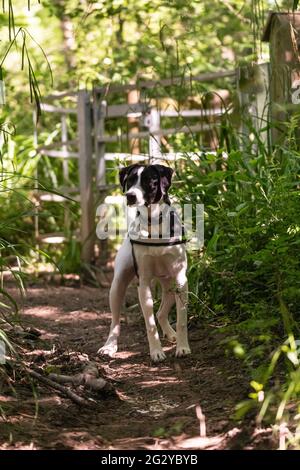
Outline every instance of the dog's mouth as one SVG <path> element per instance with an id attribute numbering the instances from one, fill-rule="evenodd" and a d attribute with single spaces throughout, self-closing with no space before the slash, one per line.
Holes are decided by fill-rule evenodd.
<path id="1" fill-rule="evenodd" d="M 133 206 L 137 203 L 137 199 L 136 195 L 132 193 L 128 193 L 127 195 L 126 193 L 126 197 L 127 205 L 129 206 Z"/>
<path id="2" fill-rule="evenodd" d="M 143 195 L 132 193 L 127 193 L 126 196 L 126 200 L 127 206 L 134 207 L 134 206 L 137 207 L 145 205 L 146 201 Z"/>

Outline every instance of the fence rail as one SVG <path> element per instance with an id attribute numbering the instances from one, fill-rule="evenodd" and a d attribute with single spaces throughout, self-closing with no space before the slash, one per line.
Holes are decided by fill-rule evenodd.
<path id="1" fill-rule="evenodd" d="M 110 136 L 106 135 L 98 137 L 98 141 L 104 143 L 114 143 L 131 140 L 138 139 L 150 138 L 153 136 L 164 136 L 182 134 L 190 134 L 207 130 L 211 130 L 212 126 L 207 124 L 202 124 L 198 125 L 190 125 L 192 126 L 185 125 L 181 127 L 175 128 L 171 128 L 161 129 L 154 131 L 144 131 L 133 133 L 123 134 L 115 136 Z M 215 126 L 219 126 L 216 122 Z"/>
<path id="2" fill-rule="evenodd" d="M 179 77 L 175 77 L 170 79 L 152 80 L 144 80 L 138 81 L 134 84 L 114 85 L 107 84 L 106 86 L 100 87 L 94 87 L 94 91 L 98 93 L 106 95 L 110 93 L 117 92 L 122 92 L 139 89 L 151 89 L 156 88 L 160 86 L 165 87 L 176 85 L 182 85 L 188 82 L 208 82 L 216 80 L 220 78 L 235 78 L 237 75 L 237 70 L 232 70 L 230 71 L 226 70 L 213 72 L 205 73 L 193 76 L 194 75 Z"/>
<path id="3" fill-rule="evenodd" d="M 64 114 L 72 114 L 76 115 L 77 111 L 77 110 L 72 108 L 68 108 L 56 106 L 49 104 L 45 103 L 41 103 L 41 110 L 46 112 Z"/>

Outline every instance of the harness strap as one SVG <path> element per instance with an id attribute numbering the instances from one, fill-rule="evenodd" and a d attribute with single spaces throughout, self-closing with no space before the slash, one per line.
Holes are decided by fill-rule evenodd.
<path id="1" fill-rule="evenodd" d="M 132 250 L 132 254 L 133 262 L 135 273 L 138 279 L 139 279 L 138 268 L 138 266 L 134 250 L 134 243 L 132 239 L 130 239 Z"/>
<path id="2" fill-rule="evenodd" d="M 138 266 L 135 254 L 134 248 L 134 244 L 135 244 L 154 247 L 157 246 L 159 247 L 164 246 L 172 246 L 181 244 L 185 244 L 188 240 L 177 240 L 166 242 L 154 243 L 144 242 L 137 240 L 133 240 L 129 237 L 130 241 L 132 250 L 132 254 L 134 269 L 137 278 L 139 279 Z"/>
<path id="3" fill-rule="evenodd" d="M 157 247 L 164 247 L 178 245 L 187 243 L 185 232 L 183 224 L 182 227 L 182 239 L 178 239 L 172 240 L 172 237 L 174 237 L 175 215 L 174 210 L 170 214 L 170 232 L 171 238 L 169 241 L 165 242 L 152 243 L 148 241 L 143 242 L 143 241 L 129 238 L 131 245 L 133 262 L 135 273 L 139 280 L 138 266 L 135 254 L 134 248 L 134 244 L 146 246 Z M 148 213 L 148 233 L 149 231 L 148 237 L 151 238 L 151 213 Z M 159 238 L 162 238 L 161 230 L 161 226 L 163 215 L 160 211 L 159 218 L 159 224 L 160 228 L 159 233 Z M 137 218 L 141 215 L 139 209 L 137 212 Z"/>
<path id="4" fill-rule="evenodd" d="M 130 241 L 132 245 L 135 244 L 147 246 L 156 247 L 166 246 L 170 246 L 187 243 L 187 240 L 176 240 L 167 242 L 151 243 L 147 242 L 143 242 L 139 240 L 134 240 L 130 239 Z"/>

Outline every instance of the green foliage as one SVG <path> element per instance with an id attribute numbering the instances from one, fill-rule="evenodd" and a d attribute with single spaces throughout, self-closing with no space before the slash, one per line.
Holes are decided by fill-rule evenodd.
<path id="1" fill-rule="evenodd" d="M 13 348 L 1 326 L 18 319 L 17 305 L 5 288 L 4 273 L 10 271 L 20 289 L 24 290 L 22 265 L 36 262 L 34 228 L 36 173 L 38 168 L 40 189 L 58 192 L 63 182 L 62 163 L 44 157 L 41 164 L 36 153 L 32 136 L 33 127 L 31 102 L 35 102 L 38 115 L 41 94 L 46 93 L 51 85 L 48 59 L 51 64 L 55 89 L 113 82 L 124 82 L 146 78 L 183 77 L 183 85 L 165 91 L 182 103 L 194 92 L 202 94 L 204 100 L 214 86 L 199 84 L 193 90 L 185 86 L 189 75 L 234 67 L 257 59 L 264 51 L 259 41 L 268 7 L 298 9 L 299 1 L 235 0 L 173 0 L 103 0 L 93 1 L 57 0 L 31 3 L 29 11 L 25 1 L 3 1 L 5 12 L 0 18 L 0 77 L 6 81 L 7 104 L 1 108 L 1 122 L 0 199 L 1 213 L 0 230 L 0 338 Z M 234 355 L 248 370 L 251 389 L 248 399 L 238 404 L 235 417 L 240 420 L 249 412 L 255 412 L 258 424 L 263 421 L 279 425 L 290 420 L 294 434 L 288 435 L 292 446 L 298 445 L 300 408 L 297 404 L 300 392 L 299 348 L 299 303 L 300 299 L 299 248 L 300 217 L 299 190 L 299 145 L 295 136 L 300 117 L 294 116 L 287 125 L 286 141 L 272 153 L 268 142 L 244 119 L 244 124 L 250 126 L 248 135 L 240 136 L 233 128 L 233 114 L 230 121 L 226 115 L 219 136 L 220 146 L 217 154 L 201 154 L 202 141 L 191 136 L 171 136 L 169 142 L 174 150 L 199 152 L 199 162 L 187 160 L 183 171 L 178 164 L 177 177 L 181 183 L 174 187 L 174 194 L 184 203 L 205 203 L 205 245 L 203 250 L 190 255 L 189 276 L 191 314 L 218 324 L 225 334 L 224 347 L 226 354 Z M 80 217 L 77 202 L 70 203 L 71 223 L 64 231 L 69 240 L 61 250 L 55 248 L 55 263 L 61 272 L 71 272 L 80 268 L 79 250 L 75 231 Z M 40 230 L 46 232 L 55 231 L 65 223 L 65 206 L 48 203 L 40 214 Z M 42 116 L 43 128 L 55 130 L 40 135 L 41 141 L 50 144 L 60 139 L 60 126 L 55 127 L 53 119 Z M 178 423 L 171 429 L 155 428 L 153 435 L 162 437 L 181 432 L 182 425 Z M 69 183 L 74 186 L 78 184 L 76 165 L 71 163 L 69 170 Z M 76 125 L 69 117 L 70 138 L 76 138 Z M 45 51 L 47 59 L 32 37 L 32 31 Z M 115 151 L 127 150 L 118 145 Z M 218 87 L 229 86 L 223 82 Z"/>
<path id="2" fill-rule="evenodd" d="M 176 194 L 195 202 L 205 203 L 205 226 L 207 245 L 203 259 L 196 260 L 198 270 L 204 270 L 203 275 L 208 288 L 205 293 L 215 304 L 223 304 L 225 308 L 232 308 L 232 298 L 240 317 L 247 312 L 248 300 L 261 294 L 266 300 L 270 291 L 272 299 L 275 292 L 280 292 L 283 297 L 293 301 L 292 307 L 296 310 L 297 300 L 297 289 L 291 287 L 297 285 L 298 276 L 297 259 L 299 240 L 299 196 L 296 179 L 299 163 L 299 155 L 289 152 L 283 154 L 280 162 L 276 156 L 270 157 L 268 161 L 260 155 L 247 158 L 244 152 L 237 150 L 230 152 L 225 164 L 221 156 L 217 157 L 211 156 L 200 158 L 200 168 L 194 164 L 187 164 L 190 169 L 184 180 L 184 175 L 180 175 L 180 179 L 185 181 Z M 203 172 L 213 165 L 226 167 L 221 170 L 211 170 Z"/>
<path id="3" fill-rule="evenodd" d="M 54 23 L 58 20 L 62 26 L 70 26 L 74 33 L 71 42 L 64 41 L 64 53 L 68 56 L 72 53 L 72 65 L 68 59 L 67 76 L 60 75 L 61 79 L 69 83 L 71 77 L 84 83 L 90 83 L 95 80 L 99 83 L 110 81 L 125 82 L 138 77 L 162 77 L 177 76 L 190 70 L 196 73 L 234 66 L 253 58 L 259 53 L 257 45 L 253 43 L 253 23 L 257 30 L 262 27 L 263 13 L 268 7 L 266 0 L 257 0 L 249 2 L 242 0 L 233 0 L 222 2 L 215 0 L 170 1 L 158 0 L 110 0 L 77 2 L 73 0 L 61 1 L 43 2 L 44 10 L 39 12 L 41 20 Z"/>
<path id="4" fill-rule="evenodd" d="M 297 10 L 299 4 L 299 0 L 293 0 L 293 11 Z"/>
<path id="5" fill-rule="evenodd" d="M 7 289 L 5 282 L 8 273 L 20 291 L 24 293 L 24 278 L 23 267 L 34 245 L 33 236 L 34 229 L 33 218 L 36 209 L 32 197 L 36 184 L 34 174 L 37 160 L 28 157 L 32 156 L 33 136 L 16 135 L 16 126 L 12 124 L 10 112 L 11 108 L 1 102 L 0 135 L 0 202 L 1 210 L 0 233 L 0 340 L 7 346 L 8 350 L 15 355 L 17 351 L 2 327 L 19 322 L 17 302 Z M 26 75 L 26 83 L 30 88 L 22 94 L 29 94 L 31 104 L 35 104 L 37 119 L 40 115 L 40 89 L 33 58 L 30 49 L 34 45 L 42 54 L 43 59 L 49 68 L 49 63 L 44 53 L 25 26 L 18 24 L 15 14 L 15 3 L 11 0 L 3 0 L 1 7 L 3 14 L 0 21 L 0 27 L 2 35 L 0 49 L 0 76 L 1 82 L 7 78 L 3 72 L 7 62 L 12 56 L 19 61 L 19 66 L 22 73 L 22 79 Z M 5 378 L 5 368 L 0 367 L 0 375 Z M 31 4 L 28 0 L 26 8 L 30 9 Z M 24 114 L 24 108 L 20 112 Z"/>
<path id="6" fill-rule="evenodd" d="M 249 394 L 249 399 L 238 406 L 236 416 L 237 420 L 256 407 L 258 411 L 257 420 L 280 423 L 290 415 L 297 416 L 296 400 L 299 396 L 299 342 L 294 340 L 299 337 L 300 274 L 299 269 L 300 200 L 299 187 L 300 154 L 290 137 L 283 148 L 278 148 L 270 155 L 261 141 L 250 143 L 242 150 L 232 148 L 225 160 L 221 151 L 216 155 L 201 155 L 198 162 L 187 161 L 185 171 L 181 173 L 179 167 L 177 172 L 182 184 L 175 189 L 176 196 L 185 202 L 204 203 L 205 211 L 205 245 L 202 251 L 190 255 L 189 282 L 191 293 L 191 312 L 197 316 L 219 322 L 227 336 L 225 341 L 227 351 L 243 361 L 253 378 L 251 385 L 255 390 Z"/>

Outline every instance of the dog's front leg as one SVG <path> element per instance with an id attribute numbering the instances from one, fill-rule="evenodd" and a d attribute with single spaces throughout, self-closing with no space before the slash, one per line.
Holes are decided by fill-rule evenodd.
<path id="1" fill-rule="evenodd" d="M 121 309 L 127 288 L 135 274 L 132 258 L 130 241 L 126 238 L 117 255 L 115 262 L 115 269 L 114 276 L 109 296 L 109 300 L 112 317 L 110 329 L 108 337 L 103 347 L 98 350 L 98 354 L 107 355 L 111 357 L 118 351 L 118 340 L 120 333 L 120 319 Z"/>
<path id="2" fill-rule="evenodd" d="M 114 278 L 110 291 L 109 300 L 112 316 L 109 334 L 107 339 L 104 345 L 98 350 L 98 354 L 107 355 L 111 357 L 117 352 L 118 348 L 118 340 L 120 333 L 120 317 L 122 302 L 125 295 L 126 287 L 125 283 L 120 278 Z"/>
<path id="3" fill-rule="evenodd" d="M 177 317 L 176 332 L 177 340 L 176 353 L 176 357 L 186 356 L 191 353 L 188 340 L 187 321 L 188 290 L 188 285 L 185 273 L 181 272 L 178 276 L 176 280 L 177 287 L 175 295 L 176 303 Z"/>
<path id="4" fill-rule="evenodd" d="M 140 284 L 138 290 L 140 304 L 143 312 L 146 327 L 151 359 L 156 362 L 163 360 L 166 357 L 162 349 L 157 328 L 153 311 L 153 300 L 150 285 L 151 284 L 140 279 Z"/>

